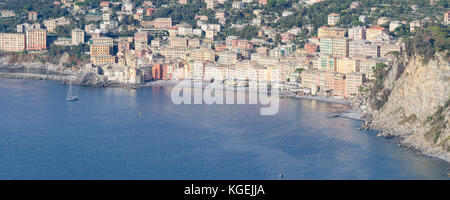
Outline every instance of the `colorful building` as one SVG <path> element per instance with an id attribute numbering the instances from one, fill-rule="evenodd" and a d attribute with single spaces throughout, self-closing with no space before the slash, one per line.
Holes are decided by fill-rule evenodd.
<path id="1" fill-rule="evenodd" d="M 41 51 L 46 49 L 47 47 L 47 31 L 44 29 L 30 29 L 26 31 L 26 50 L 29 51 Z"/>

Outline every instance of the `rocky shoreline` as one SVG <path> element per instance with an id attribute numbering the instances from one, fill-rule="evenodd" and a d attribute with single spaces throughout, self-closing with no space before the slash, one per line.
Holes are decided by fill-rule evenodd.
<path id="1" fill-rule="evenodd" d="M 367 119 L 365 114 L 362 117 L 361 129 L 368 130 L 373 130 L 378 131 L 377 135 L 375 136 L 380 137 L 382 137 L 388 140 L 391 139 L 396 139 L 396 143 L 397 147 L 402 148 L 408 151 L 412 151 L 416 153 L 417 156 L 420 156 L 434 158 L 439 159 L 445 161 L 450 164 L 450 158 L 447 154 L 440 151 L 428 151 L 422 148 L 415 145 L 407 140 L 408 136 L 404 136 L 408 133 L 404 133 L 394 132 L 392 128 L 386 128 L 374 127 L 371 123 L 371 119 Z M 447 175 L 450 177 L 450 174 Z"/>

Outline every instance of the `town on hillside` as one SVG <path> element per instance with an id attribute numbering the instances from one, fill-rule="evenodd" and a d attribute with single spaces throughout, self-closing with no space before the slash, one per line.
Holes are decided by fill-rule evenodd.
<path id="1" fill-rule="evenodd" d="M 317 95 L 341 98 L 351 98 L 357 96 L 359 92 L 377 78 L 374 72 L 376 68 L 387 64 L 406 51 L 405 39 L 412 38 L 416 33 L 432 27 L 432 31 L 448 31 L 450 11 L 447 0 L 412 0 L 408 1 L 388 0 L 223 0 L 114 0 L 107 1 L 93 0 L 22 0 L 0 0 L 0 52 L 12 54 L 30 55 L 44 62 L 58 63 L 63 54 L 68 54 L 69 60 L 60 66 L 60 73 L 78 73 L 83 70 L 94 72 L 108 80 L 126 84 L 138 85 L 153 81 L 168 80 L 191 80 L 216 81 L 234 87 L 247 87 L 249 82 L 281 82 L 284 88 L 299 95 Z M 448 42 L 436 48 L 449 49 Z"/>

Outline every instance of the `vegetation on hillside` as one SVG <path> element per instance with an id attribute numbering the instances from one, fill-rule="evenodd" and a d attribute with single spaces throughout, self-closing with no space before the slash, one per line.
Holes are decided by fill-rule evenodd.
<path id="1" fill-rule="evenodd" d="M 371 103 L 371 107 L 377 110 L 381 109 L 383 106 L 387 101 L 391 92 L 389 89 L 384 89 L 384 81 L 387 74 L 390 69 L 391 68 L 387 65 L 383 63 L 377 63 L 375 67 L 373 69 L 375 79 L 373 83 L 371 89 L 370 87 L 369 97 L 368 97 Z"/>
<path id="2" fill-rule="evenodd" d="M 450 28 L 437 25 L 432 25 L 426 28 L 417 30 L 414 36 L 410 38 L 406 38 L 404 39 L 406 50 L 408 56 L 412 56 L 416 54 L 420 55 L 423 59 L 423 63 L 426 64 L 429 60 L 433 58 L 436 53 L 446 51 L 446 58 L 448 59 L 450 56 L 450 52 L 448 51 L 450 47 Z"/>
<path id="3" fill-rule="evenodd" d="M 429 140 L 433 141 L 435 143 L 437 142 L 440 136 L 446 128 L 448 128 L 449 124 L 448 120 L 445 120 L 445 115 L 449 113 L 450 107 L 450 97 L 445 103 L 443 106 L 439 106 L 436 112 L 432 115 L 428 116 L 425 122 L 431 126 L 430 130 L 425 134 L 425 137 Z M 445 142 L 449 140 L 449 138 L 447 138 L 443 140 L 445 141 Z M 447 151 L 450 151 L 450 148 L 447 148 Z M 442 146 L 445 143 L 441 143 Z"/>

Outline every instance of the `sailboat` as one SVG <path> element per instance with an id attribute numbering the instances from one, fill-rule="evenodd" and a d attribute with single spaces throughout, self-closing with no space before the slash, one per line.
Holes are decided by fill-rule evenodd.
<path id="1" fill-rule="evenodd" d="M 78 97 L 73 95 L 73 92 L 72 85 L 69 85 L 67 94 L 66 101 L 77 101 L 78 99 Z"/>

